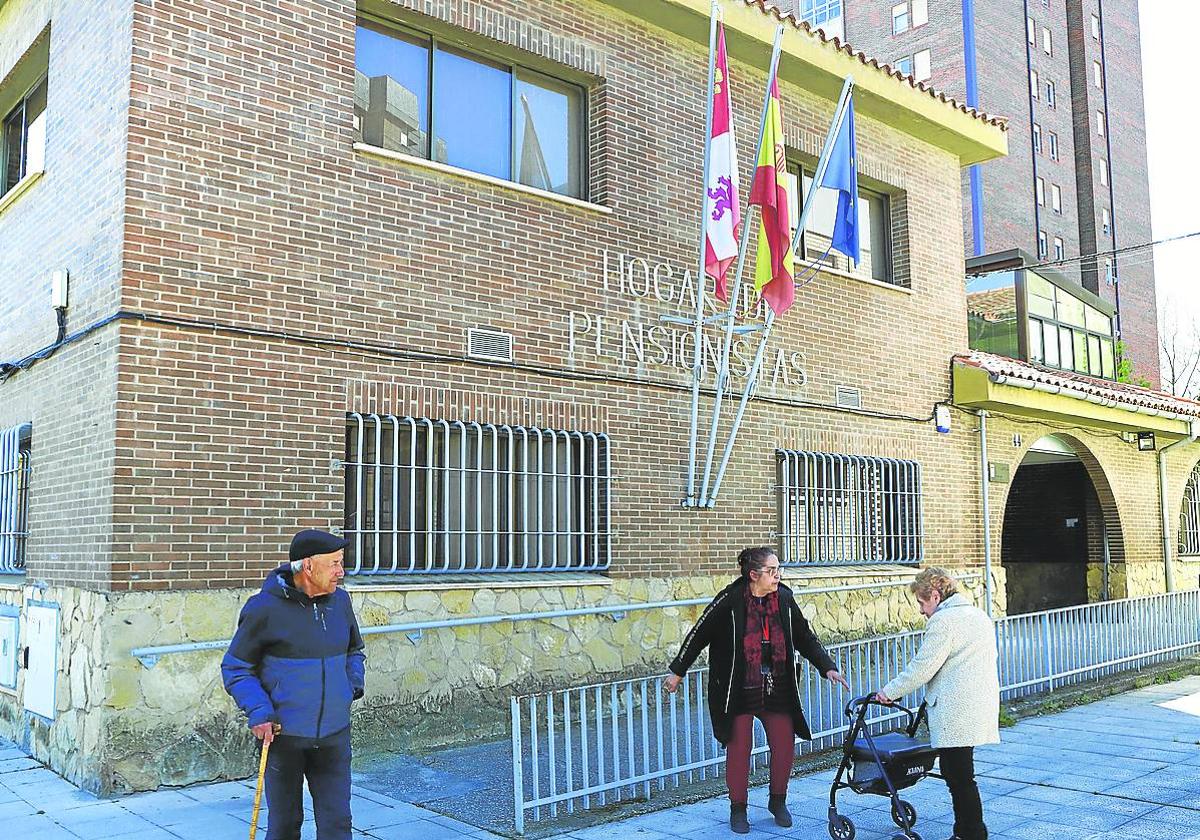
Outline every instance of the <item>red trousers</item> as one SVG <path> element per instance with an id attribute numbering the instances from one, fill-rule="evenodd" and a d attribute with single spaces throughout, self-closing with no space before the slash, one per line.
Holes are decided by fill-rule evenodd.
<path id="1" fill-rule="evenodd" d="M 753 728 L 753 718 L 758 717 L 765 727 L 770 754 L 770 794 L 786 794 L 794 758 L 795 736 L 793 722 L 790 714 L 766 711 L 761 711 L 754 714 L 743 714 L 735 716 L 732 727 L 732 736 L 727 748 L 726 777 L 731 804 L 746 804 L 748 800 L 748 789 Z"/>

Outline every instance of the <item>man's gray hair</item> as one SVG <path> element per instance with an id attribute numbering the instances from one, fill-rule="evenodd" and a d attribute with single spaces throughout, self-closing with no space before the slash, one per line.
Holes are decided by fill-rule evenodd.
<path id="1" fill-rule="evenodd" d="M 290 562 L 291 571 L 294 573 L 298 573 L 303 571 L 304 558 Z"/>

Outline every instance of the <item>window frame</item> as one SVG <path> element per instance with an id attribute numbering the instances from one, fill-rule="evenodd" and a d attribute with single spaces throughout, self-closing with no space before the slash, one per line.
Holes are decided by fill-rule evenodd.
<path id="1" fill-rule="evenodd" d="M 900 34 L 907 31 L 912 28 L 910 24 L 910 18 L 909 3 L 905 0 L 905 2 L 894 4 L 891 8 L 891 17 L 892 35 Z"/>
<path id="2" fill-rule="evenodd" d="M 1053 39 L 1051 29 L 1047 26 L 1042 26 L 1042 50 L 1046 56 L 1053 57 Z"/>
<path id="3" fill-rule="evenodd" d="M 875 198 L 882 201 L 888 228 L 884 239 L 886 250 L 886 279 L 881 279 L 853 270 L 848 270 L 824 263 L 820 270 L 827 270 L 856 279 L 902 289 L 907 288 L 896 281 L 893 235 L 892 204 L 893 196 L 889 193 L 863 186 L 860 180 L 859 187 L 859 200 Z M 810 179 L 813 173 L 805 162 L 792 158 L 787 158 L 785 171 L 789 175 L 794 175 L 798 186 L 797 207 L 802 209 L 805 198 L 804 185 L 805 172 L 809 172 Z M 809 251 L 807 241 L 808 230 L 801 235 L 798 252 L 795 258 L 798 263 L 807 264 Z M 873 266 L 875 263 L 875 252 L 870 250 Z M 855 263 L 855 270 L 861 264 Z M 798 214 L 795 222 L 799 221 Z"/>
<path id="4" fill-rule="evenodd" d="M 1037 235 L 1038 239 L 1037 246 L 1038 258 L 1042 260 L 1046 259 L 1048 255 L 1048 242 L 1047 233 L 1043 230 L 1039 230 Z"/>
<path id="5" fill-rule="evenodd" d="M 928 24 L 928 0 L 910 0 L 910 10 L 909 14 L 910 24 L 910 29 L 915 29 Z M 918 10 L 922 12 L 918 21 Z"/>
<path id="6" fill-rule="evenodd" d="M 0 201 L 28 178 L 42 174 L 45 170 L 45 137 L 43 137 L 42 156 L 42 167 L 31 171 L 28 168 L 28 143 L 29 137 L 28 102 L 44 84 L 46 88 L 47 103 L 39 116 L 44 116 L 48 121 L 49 105 L 48 97 L 49 87 L 48 80 L 49 74 L 48 69 L 38 74 L 35 80 L 24 89 L 0 117 Z M 10 184 L 7 180 L 7 167 L 9 152 L 6 139 L 9 121 L 21 110 L 21 146 L 17 177 Z"/>
<path id="7" fill-rule="evenodd" d="M 1060 160 L 1060 149 L 1058 136 L 1056 132 L 1050 131 L 1047 137 L 1048 152 L 1051 160 L 1056 161 Z"/>
<path id="8" fill-rule="evenodd" d="M 918 565 L 924 561 L 923 472 L 921 462 L 914 460 L 802 450 L 776 449 L 777 480 L 776 499 L 777 531 L 781 548 L 780 565 L 796 568 L 854 565 Z"/>
<path id="9" fill-rule="evenodd" d="M 932 74 L 932 58 L 931 49 L 926 48 L 913 53 L 913 79 L 917 82 L 924 82 L 931 78 Z M 921 67 L 922 61 L 922 56 L 924 56 L 924 68 Z"/>
<path id="10" fill-rule="evenodd" d="M 0 455 L 4 456 L 0 463 L 0 518 L 10 530 L 0 532 L 0 576 L 24 574 L 27 564 L 27 551 L 29 531 L 29 489 L 32 476 L 32 423 L 24 423 L 0 431 Z M 11 456 L 11 466 L 7 462 Z"/>
<path id="11" fill-rule="evenodd" d="M 1040 101 L 1040 78 L 1037 70 L 1031 68 L 1030 73 L 1030 82 L 1031 96 L 1033 100 Z"/>
<path id="12" fill-rule="evenodd" d="M 1104 90 L 1103 77 L 1103 66 L 1099 60 L 1093 60 L 1093 80 L 1094 86 L 1099 90 Z"/>
<path id="13" fill-rule="evenodd" d="M 1062 204 L 1061 187 L 1057 184 L 1051 183 L 1050 188 L 1050 204 L 1053 211 L 1059 215 L 1063 214 Z"/>
<path id="14" fill-rule="evenodd" d="M 1041 125 L 1036 122 L 1032 124 L 1032 139 L 1034 152 L 1039 154 L 1043 153 L 1042 132 Z"/>
<path id="15" fill-rule="evenodd" d="M 348 539 L 347 575 L 481 574 L 495 572 L 603 572 L 611 567 L 614 534 L 612 508 L 613 493 L 612 442 L 607 433 L 348 411 L 345 417 L 343 512 L 344 534 Z M 407 569 L 401 561 L 401 548 L 407 546 Z M 490 490 L 490 516 L 485 514 Z"/>
<path id="16" fill-rule="evenodd" d="M 1060 262 L 1065 259 L 1065 244 L 1062 238 L 1056 235 L 1053 240 L 1054 259 Z"/>
<path id="17" fill-rule="evenodd" d="M 1039 176 L 1035 176 L 1035 199 L 1038 206 L 1045 206 L 1046 202 L 1045 193 L 1045 182 L 1043 177 Z"/>
<path id="18" fill-rule="evenodd" d="M 1098 167 L 1100 184 L 1105 187 L 1109 186 L 1109 169 L 1107 159 L 1102 157 L 1098 159 L 1099 164 Z"/>
<path id="19" fill-rule="evenodd" d="M 428 50 L 426 119 L 428 124 L 425 156 L 373 146 L 361 138 L 361 130 L 355 133 L 361 142 L 394 154 L 403 154 L 416 159 L 459 170 L 543 193 L 584 202 L 591 201 L 590 167 L 591 97 L 587 86 L 566 76 L 557 76 L 531 65 L 518 62 L 502 52 L 482 48 L 466 39 L 449 37 L 405 23 L 366 13 L 356 15 L 356 28 L 363 25 L 387 36 L 390 30 L 426 41 Z M 579 92 L 581 122 L 578 141 L 580 195 L 562 193 L 525 184 L 515 177 L 503 178 L 465 167 L 438 161 L 436 157 L 436 104 L 434 100 L 435 74 L 434 67 L 439 44 L 446 46 L 469 60 L 481 59 L 486 63 L 498 65 L 507 71 L 510 81 L 510 113 L 513 117 L 509 139 L 509 173 L 511 177 L 518 171 L 517 150 L 518 121 L 514 118 L 520 108 L 515 86 L 518 72 L 542 78 L 559 85 L 575 88 Z M 355 53 L 355 71 L 358 66 Z"/>
<path id="20" fill-rule="evenodd" d="M 1045 80 L 1046 92 L 1046 102 L 1049 108 L 1057 108 L 1056 86 L 1054 80 Z"/>
<path id="21" fill-rule="evenodd" d="M 1099 41 L 1101 37 L 1100 18 L 1095 13 L 1091 13 L 1091 33 L 1094 40 Z"/>
<path id="22" fill-rule="evenodd" d="M 1106 135 L 1106 112 L 1098 109 L 1095 113 L 1097 122 L 1096 123 L 1096 129 L 1097 135 L 1102 137 Z"/>
<path id="23" fill-rule="evenodd" d="M 1054 317 L 1031 312 L 1028 301 L 1030 294 L 1028 276 L 1030 269 L 1017 269 L 1018 308 L 1023 315 L 1024 322 L 1018 330 L 1021 353 L 1027 361 L 1058 370 L 1083 373 L 1110 380 L 1115 380 L 1115 314 L 1113 307 L 1080 287 L 1057 278 L 1049 272 L 1042 271 L 1032 272 L 1056 290 L 1056 296 L 1060 291 L 1080 302 L 1086 311 L 1089 307 L 1097 311 L 1108 320 L 1109 333 L 1088 328 L 1086 314 L 1083 325 L 1069 323 L 1060 318 L 1056 303 Z M 1082 371 L 1076 363 L 1074 348 L 1080 335 L 1088 349 L 1088 358 Z M 1044 336 L 1047 331 L 1054 334 L 1056 340 L 1055 361 L 1046 361 Z M 1070 332 L 1071 365 L 1062 364 L 1061 350 L 1065 331 Z M 1040 357 L 1032 352 L 1029 336 L 1035 329 L 1042 336 Z M 1095 339 L 1100 359 L 1096 360 L 1099 373 L 1091 373 L 1091 339 Z M 1109 374 L 1104 374 L 1105 346 L 1109 349 Z"/>
<path id="24" fill-rule="evenodd" d="M 1102 231 L 1105 236 L 1111 236 L 1111 226 L 1112 222 L 1111 217 L 1111 212 L 1107 207 L 1103 207 L 1101 215 Z"/>
<path id="25" fill-rule="evenodd" d="M 1026 22 L 1027 42 L 1031 47 L 1036 47 L 1037 41 L 1037 25 L 1032 16 L 1027 16 Z"/>

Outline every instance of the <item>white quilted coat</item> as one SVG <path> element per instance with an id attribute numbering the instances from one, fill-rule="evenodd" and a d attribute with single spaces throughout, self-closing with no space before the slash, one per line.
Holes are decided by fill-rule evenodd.
<path id="1" fill-rule="evenodd" d="M 882 693 L 893 699 L 901 698 L 925 685 L 932 746 L 936 748 L 965 747 L 999 742 L 999 688 L 994 625 L 989 617 L 961 594 L 955 594 L 944 601 L 929 619 L 919 650 L 900 675 L 883 687 Z"/>

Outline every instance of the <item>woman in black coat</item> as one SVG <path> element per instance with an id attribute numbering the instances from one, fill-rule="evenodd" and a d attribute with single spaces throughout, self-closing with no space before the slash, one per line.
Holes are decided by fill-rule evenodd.
<path id="1" fill-rule="evenodd" d="M 739 556 L 740 577 L 715 596 L 685 639 L 663 687 L 670 693 L 676 691 L 686 672 L 703 649 L 709 647 L 708 701 L 714 736 L 727 750 L 726 777 L 731 805 L 730 826 L 735 833 L 748 833 L 747 804 L 753 717 L 763 722 L 771 752 L 769 809 L 778 825 L 789 828 L 793 822 L 786 806 L 786 794 L 794 757 L 795 735 L 808 739 L 812 736 L 802 710 L 798 682 L 799 655 L 804 657 L 828 680 L 850 688 L 811 629 L 788 587 L 781 585 L 781 568 L 776 552 L 768 546 L 743 550 Z"/>

